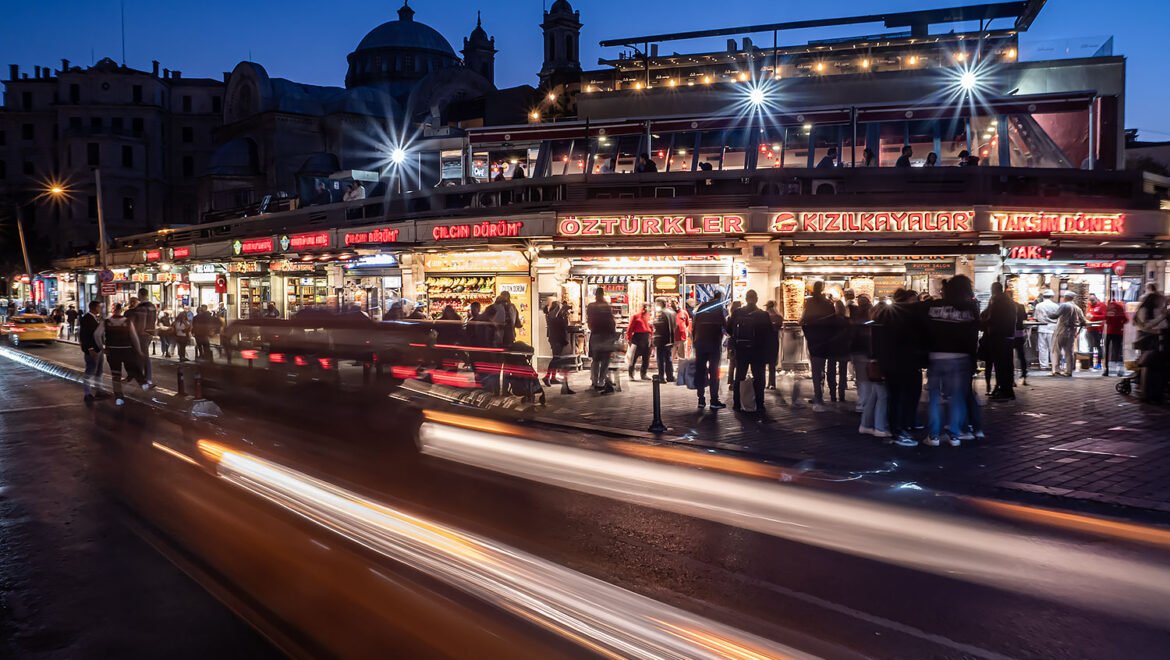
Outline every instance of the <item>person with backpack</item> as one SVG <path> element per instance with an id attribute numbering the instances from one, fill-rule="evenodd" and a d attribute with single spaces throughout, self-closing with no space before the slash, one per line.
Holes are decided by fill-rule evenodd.
<path id="1" fill-rule="evenodd" d="M 123 305 L 117 302 L 113 308 L 113 314 L 103 322 L 95 334 L 96 345 L 104 347 L 112 378 L 116 406 L 121 406 L 125 403 L 122 385 L 122 372 L 124 367 L 129 378 L 137 381 L 145 391 L 152 387 L 139 368 L 139 361 L 143 354 L 139 339 L 140 334 L 132 320 L 123 314 Z"/>
<path id="2" fill-rule="evenodd" d="M 735 385 L 733 389 L 733 409 L 738 411 L 742 409 L 741 392 L 741 383 L 746 380 L 749 369 L 751 373 L 756 415 L 765 415 L 764 397 L 766 378 L 765 366 L 768 355 L 772 348 L 771 341 L 778 341 L 778 336 L 772 330 L 772 323 L 768 314 L 757 306 L 759 296 L 753 289 L 745 293 L 745 304 L 734 312 L 730 320 L 731 340 L 735 345 Z"/>

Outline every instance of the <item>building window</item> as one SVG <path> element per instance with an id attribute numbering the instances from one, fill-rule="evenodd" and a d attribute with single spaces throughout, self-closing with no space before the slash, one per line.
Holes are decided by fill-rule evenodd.
<path id="1" fill-rule="evenodd" d="M 87 143 L 87 165 L 96 167 L 100 165 L 100 158 L 99 143 Z"/>
<path id="2" fill-rule="evenodd" d="M 111 119 L 111 125 L 112 129 L 116 132 L 121 132 L 124 127 L 124 119 L 120 117 L 116 117 Z"/>
<path id="3" fill-rule="evenodd" d="M 35 172 L 33 162 L 25 160 L 27 161 L 23 161 L 22 170 L 24 175 L 28 176 L 32 176 Z"/>
<path id="4" fill-rule="evenodd" d="M 188 95 L 182 96 L 182 112 L 188 113 L 192 112 L 192 97 Z"/>
<path id="5" fill-rule="evenodd" d="M 133 220 L 135 211 L 134 206 L 134 198 L 130 197 L 124 197 L 122 207 L 122 218 L 128 220 Z"/>
<path id="6" fill-rule="evenodd" d="M 5 161 L 0 161 L 0 180 L 5 179 L 6 177 L 6 165 Z"/>
<path id="7" fill-rule="evenodd" d="M 212 96 L 212 112 L 219 114 L 222 110 L 222 98 L 219 96 Z"/>
<path id="8" fill-rule="evenodd" d="M 101 131 L 103 124 L 102 117 L 92 117 L 90 121 L 91 129 L 96 132 Z"/>
<path id="9" fill-rule="evenodd" d="M 98 213 L 98 205 L 96 196 L 88 196 L 87 201 L 87 217 L 96 221 Z"/>
<path id="10" fill-rule="evenodd" d="M 189 126 L 183 126 L 182 129 L 182 142 L 186 144 L 193 143 L 193 128 Z"/>
<path id="11" fill-rule="evenodd" d="M 133 148 L 129 145 L 122 145 L 122 166 L 126 168 L 133 168 L 134 166 Z"/>
<path id="12" fill-rule="evenodd" d="M 22 140 L 35 140 L 35 130 L 33 124 L 23 124 L 21 130 Z"/>
<path id="13" fill-rule="evenodd" d="M 192 177 L 194 170 L 193 156 L 184 156 L 182 160 L 182 176 L 187 177 Z"/>
<path id="14" fill-rule="evenodd" d="M 0 146 L 5 146 L 6 144 L 6 132 L 2 130 L 0 130 Z"/>
<path id="15" fill-rule="evenodd" d="M 82 121 L 81 117 L 75 117 L 69 117 L 69 128 L 72 130 L 79 131 L 82 127 Z"/>
<path id="16" fill-rule="evenodd" d="M 79 84 L 71 84 L 69 87 L 70 103 L 75 104 L 80 104 L 80 88 Z"/>
<path id="17" fill-rule="evenodd" d="M 143 90 L 141 85 L 133 85 L 132 90 L 132 103 L 142 103 L 143 97 Z"/>
<path id="18" fill-rule="evenodd" d="M 132 133 L 136 136 L 141 136 L 144 130 L 144 124 L 142 118 L 132 118 Z"/>
<path id="19" fill-rule="evenodd" d="M 22 93 L 22 106 L 25 111 L 32 110 L 32 96 L 31 92 L 26 91 Z"/>

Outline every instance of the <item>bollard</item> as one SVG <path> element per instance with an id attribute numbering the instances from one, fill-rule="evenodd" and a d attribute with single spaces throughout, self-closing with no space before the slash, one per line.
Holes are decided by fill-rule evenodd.
<path id="1" fill-rule="evenodd" d="M 202 388 L 202 384 L 201 373 L 197 368 L 194 375 L 194 390 L 193 394 L 195 399 L 203 399 Z"/>
<path id="2" fill-rule="evenodd" d="M 184 374 L 183 369 L 180 367 L 177 371 L 177 395 L 181 397 L 186 396 Z"/>
<path id="3" fill-rule="evenodd" d="M 656 433 L 663 433 L 667 431 L 667 428 L 663 422 L 661 412 L 660 388 L 663 381 L 661 375 L 655 374 L 652 385 L 653 389 L 653 420 L 648 429 L 649 432 Z"/>

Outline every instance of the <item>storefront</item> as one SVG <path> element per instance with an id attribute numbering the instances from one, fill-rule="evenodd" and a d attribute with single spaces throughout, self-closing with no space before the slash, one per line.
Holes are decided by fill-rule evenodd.
<path id="1" fill-rule="evenodd" d="M 217 309 L 220 303 L 227 305 L 228 283 L 226 264 L 206 263 L 189 265 L 188 282 L 186 287 L 179 285 L 176 289 L 176 307 L 186 306 L 192 309 L 196 309 L 201 305 L 207 305 L 208 309 Z"/>
<path id="2" fill-rule="evenodd" d="M 355 306 L 374 319 L 381 319 L 395 303 L 401 301 L 404 295 L 402 273 L 399 256 L 414 239 L 413 225 L 409 223 L 400 223 L 394 226 L 365 227 L 340 233 L 339 242 L 344 249 L 353 251 L 357 256 L 344 263 L 344 289 L 341 296 L 346 306 Z"/>
<path id="3" fill-rule="evenodd" d="M 268 264 L 260 261 L 239 261 L 227 263 L 227 270 L 232 276 L 234 287 L 236 318 L 243 319 L 258 317 L 261 313 L 273 299 L 272 287 L 268 274 Z M 200 297 L 200 304 L 206 304 Z"/>

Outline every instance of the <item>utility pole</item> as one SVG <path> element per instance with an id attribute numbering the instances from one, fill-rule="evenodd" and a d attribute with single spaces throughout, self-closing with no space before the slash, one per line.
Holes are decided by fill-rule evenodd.
<path id="1" fill-rule="evenodd" d="M 33 298 L 35 294 L 35 290 L 32 285 L 33 274 L 31 268 L 23 226 L 19 204 L 13 203 L 14 212 L 21 246 L 26 273 L 29 279 L 29 299 L 36 302 Z"/>
<path id="2" fill-rule="evenodd" d="M 97 209 L 97 213 L 99 233 L 99 250 L 101 269 L 104 271 L 108 269 L 108 254 L 106 234 L 104 219 L 102 187 L 100 167 L 95 167 L 93 171 L 96 189 Z M 109 314 L 109 301 L 108 296 L 101 294 L 103 314 Z"/>

